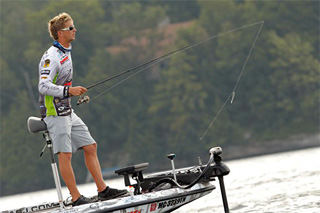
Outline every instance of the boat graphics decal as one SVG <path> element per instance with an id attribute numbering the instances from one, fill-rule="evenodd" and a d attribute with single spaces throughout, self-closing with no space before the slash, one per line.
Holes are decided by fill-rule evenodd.
<path id="1" fill-rule="evenodd" d="M 37 211 L 50 209 L 54 208 L 59 207 L 59 203 L 53 202 L 51 203 L 45 203 L 33 206 L 27 207 L 25 207 L 21 208 L 8 211 L 4 211 L 1 213 L 24 213 L 35 212 Z"/>
<path id="2" fill-rule="evenodd" d="M 161 208 L 163 208 L 176 205 L 182 203 L 184 203 L 186 201 L 186 197 L 180 197 L 182 198 L 178 198 L 172 199 L 167 201 L 159 202 L 158 206 L 159 210 Z"/>
<path id="3" fill-rule="evenodd" d="M 67 206 L 61 212 L 59 209 L 59 203 L 46 203 L 34 206 L 26 207 L 18 209 L 8 211 L 4 211 L 1 213 L 29 213 L 39 211 L 43 212 L 58 213 L 89 212 L 101 212 L 124 213 L 159 213 L 171 211 L 179 207 L 208 194 L 214 189 L 215 189 L 214 185 L 208 184 L 197 184 L 190 189 L 169 189 L 161 191 L 148 193 L 140 195 L 128 196 L 111 200 L 97 202 L 95 203 L 83 205 L 75 207 Z"/>
<path id="4" fill-rule="evenodd" d="M 142 213 L 142 209 L 138 209 L 140 210 L 136 210 L 128 212 L 126 213 Z"/>
<path id="5" fill-rule="evenodd" d="M 151 204 L 150 205 L 150 212 L 151 212 L 155 211 L 157 207 L 157 203 L 153 203 Z"/>

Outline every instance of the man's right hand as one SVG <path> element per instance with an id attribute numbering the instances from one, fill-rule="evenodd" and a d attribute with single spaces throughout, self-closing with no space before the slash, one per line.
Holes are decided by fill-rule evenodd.
<path id="1" fill-rule="evenodd" d="M 88 91 L 87 90 L 85 87 L 79 86 L 75 86 L 77 87 L 70 87 L 69 90 L 69 96 L 78 96 L 84 94 L 84 93 Z"/>

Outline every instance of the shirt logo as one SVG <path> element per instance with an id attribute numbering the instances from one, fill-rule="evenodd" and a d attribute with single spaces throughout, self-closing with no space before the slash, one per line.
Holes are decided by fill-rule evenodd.
<path id="1" fill-rule="evenodd" d="M 50 59 L 46 59 L 43 67 L 46 68 L 50 65 Z"/>
<path id="2" fill-rule="evenodd" d="M 50 74 L 50 70 L 41 70 L 41 75 L 49 75 Z"/>
<path id="3" fill-rule="evenodd" d="M 68 56 L 67 56 L 61 60 L 60 63 L 62 65 L 67 61 L 69 60 Z"/>

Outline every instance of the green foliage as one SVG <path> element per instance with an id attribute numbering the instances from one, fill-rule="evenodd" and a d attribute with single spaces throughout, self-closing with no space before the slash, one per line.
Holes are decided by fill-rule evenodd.
<path id="1" fill-rule="evenodd" d="M 105 34 L 109 37 L 106 39 L 107 45 L 118 45 L 121 41 L 123 39 L 127 37 L 133 37 L 131 36 L 140 37 L 141 35 L 141 30 L 149 29 L 153 27 L 158 25 L 165 17 L 165 9 L 159 6 L 145 6 L 138 2 L 133 1 L 131 2 L 123 2 L 122 4 L 112 5 L 113 10 L 110 11 L 111 17 L 111 21 L 106 23 Z M 145 34 L 142 35 L 145 36 Z"/>
<path id="2" fill-rule="evenodd" d="M 302 126 L 306 119 L 317 123 L 318 114 L 317 111 L 319 106 L 316 100 L 309 102 L 319 94 L 319 61 L 312 55 L 313 49 L 312 45 L 307 41 L 302 40 L 299 35 L 293 33 L 287 34 L 282 38 L 278 36 L 275 32 L 270 32 L 270 40 L 271 46 L 270 53 L 275 57 L 270 62 L 270 67 L 273 71 L 269 76 L 271 83 L 272 83 L 275 96 L 274 97 L 275 108 L 282 116 L 278 120 L 278 128 L 285 125 L 289 125 L 289 129 L 295 126 Z M 303 111 L 305 111 L 303 119 L 299 114 Z"/>
<path id="3" fill-rule="evenodd" d="M 229 96 L 237 80 L 258 30 L 257 25 L 224 35 L 174 55 L 149 67 L 144 67 L 89 90 L 88 94 L 93 100 L 89 104 L 76 106 L 73 98 L 75 112 L 84 120 L 98 144 L 98 152 L 102 167 L 124 166 L 149 161 L 151 170 L 170 168 L 165 156 L 170 153 L 177 153 L 177 167 L 196 163 L 198 155 L 207 158 L 207 150 L 214 146 L 223 146 L 288 137 L 292 134 L 317 132 L 319 127 L 319 21 L 319 4 L 315 1 L 300 2 L 296 1 L 136 1 L 1 1 L 0 45 L 1 61 L 1 153 L 1 196 L 53 187 L 48 153 L 38 159 L 43 143 L 41 135 L 32 135 L 27 132 L 26 121 L 29 116 L 39 115 L 32 104 L 36 101 L 32 94 L 37 94 L 38 74 L 38 64 L 42 55 L 52 43 L 47 30 L 47 22 L 58 13 L 67 12 L 73 17 L 77 30 L 77 38 L 73 45 L 74 85 L 88 86 L 171 51 L 211 36 L 227 32 L 236 28 L 264 20 L 264 26 L 238 85 L 233 104 L 229 100 L 210 128 L 206 130 Z M 164 30 L 168 19 L 173 23 L 193 20 L 191 25 L 176 32 L 173 40 Z M 87 171 L 83 162 L 83 155 L 77 153 L 73 159 L 78 182 L 83 182 Z M 202 141 L 198 139 L 206 132 Z M 108 88 L 104 94 L 97 96 Z"/>
<path id="4" fill-rule="evenodd" d="M 15 97 L 19 102 L 20 104 L 11 105 L 10 111 L 6 116 L 2 116 L 1 123 L 1 153 L 0 157 L 1 163 L 1 194 L 4 195 L 9 193 L 19 193 L 24 191 L 37 190 L 41 190 L 41 189 L 54 186 L 52 177 L 50 174 L 50 161 L 47 155 L 39 159 L 39 156 L 41 150 L 45 143 L 40 137 L 35 137 L 29 133 L 26 124 L 28 117 L 35 114 L 28 96 L 27 92 L 24 91 Z"/>

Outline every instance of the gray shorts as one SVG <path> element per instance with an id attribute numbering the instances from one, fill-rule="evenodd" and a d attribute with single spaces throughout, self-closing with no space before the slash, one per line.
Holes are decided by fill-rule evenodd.
<path id="1" fill-rule="evenodd" d="M 60 152 L 69 153 L 75 153 L 79 149 L 84 146 L 96 143 L 92 137 L 85 123 L 72 111 L 71 115 L 65 116 L 49 116 L 44 118 L 44 120 L 47 125 L 48 130 L 53 144 L 53 149 L 55 155 Z"/>

